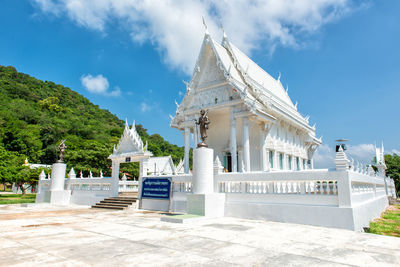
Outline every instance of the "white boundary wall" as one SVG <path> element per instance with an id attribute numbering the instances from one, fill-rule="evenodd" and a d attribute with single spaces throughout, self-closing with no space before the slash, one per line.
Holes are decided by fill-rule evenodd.
<path id="1" fill-rule="evenodd" d="M 348 229 L 359 231 L 368 226 L 371 220 L 378 217 L 388 204 L 387 195 L 396 197 L 393 179 L 370 175 L 351 170 L 341 171 L 321 169 L 319 170 L 289 171 L 234 173 L 214 173 L 214 192 L 226 194 L 225 211 L 225 216 L 305 224 Z M 91 205 L 111 196 L 111 178 L 102 178 L 93 178 L 65 179 L 65 190 L 71 190 L 70 204 Z M 153 178 L 172 177 L 171 201 L 166 203 L 155 200 L 141 200 L 141 209 L 158 210 L 181 212 L 186 212 L 187 194 L 192 194 L 192 175 L 158 176 Z M 39 182 L 36 202 L 50 202 L 51 179 L 41 179 Z M 138 192 L 140 197 L 140 181 L 119 181 L 120 192 Z"/>
<path id="2" fill-rule="evenodd" d="M 85 205 L 93 205 L 107 197 L 111 197 L 111 185 L 112 179 L 108 177 L 105 178 L 95 177 L 93 178 L 85 178 L 65 179 L 65 185 L 64 190 L 71 190 L 70 204 Z M 46 202 L 50 202 L 51 179 L 40 179 L 38 185 L 38 191 L 36 197 L 36 203 Z M 119 192 L 138 192 L 138 181 L 127 181 L 119 180 Z"/>
<path id="3" fill-rule="evenodd" d="M 342 171 L 323 169 L 319 170 L 268 172 L 232 173 L 220 173 L 214 175 L 214 192 L 226 194 L 225 211 L 225 216 L 253 219 L 258 219 L 339 228 L 362 231 L 363 227 L 368 227 L 371 220 L 378 217 L 383 210 L 388 206 L 388 201 L 385 186 L 385 178 L 387 183 L 388 195 L 395 196 L 394 183 L 392 179 L 368 175 L 350 170 Z M 186 195 L 192 193 L 192 175 L 172 176 L 172 194 L 170 210 L 176 212 L 186 212 Z M 151 207 L 145 205 L 141 208 L 156 210 L 160 208 L 154 203 Z"/>

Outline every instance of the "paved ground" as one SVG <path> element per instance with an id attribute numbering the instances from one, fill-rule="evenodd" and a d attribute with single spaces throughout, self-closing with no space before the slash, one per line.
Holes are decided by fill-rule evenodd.
<path id="1" fill-rule="evenodd" d="M 400 266 L 400 238 L 388 237 L 342 230 L 300 225 L 226 218 L 203 220 L 193 224 L 176 224 L 159 221 L 161 214 L 144 212 L 137 212 L 133 210 L 111 211 L 94 210 L 80 207 L 64 208 L 47 205 L 40 205 L 31 207 L 9 206 L 0 208 L 0 266 L 127 266 L 137 265 L 160 266 L 196 266 L 200 265 L 223 266 L 239 265 L 250 266 L 266 265 L 271 266 L 338 266 L 342 265 L 363 266 Z"/>

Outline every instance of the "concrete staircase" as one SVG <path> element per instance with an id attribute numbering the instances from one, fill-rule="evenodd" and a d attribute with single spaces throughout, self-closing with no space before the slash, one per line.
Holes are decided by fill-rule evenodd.
<path id="1" fill-rule="evenodd" d="M 116 197 L 113 197 L 107 198 L 92 206 L 92 208 L 112 209 L 113 210 L 122 210 L 127 208 L 137 201 L 137 197 L 131 196 L 120 196 Z"/>

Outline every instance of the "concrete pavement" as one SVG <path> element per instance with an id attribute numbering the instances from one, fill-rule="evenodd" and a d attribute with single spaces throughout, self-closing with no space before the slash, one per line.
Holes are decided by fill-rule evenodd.
<path id="1" fill-rule="evenodd" d="M 344 230 L 301 225 L 230 218 L 206 219 L 190 224 L 175 224 L 160 221 L 161 213 L 144 212 L 132 210 L 112 211 L 95 210 L 81 207 L 67 208 L 43 204 L 25 207 L 14 206 L 0 207 L 0 266 L 196 266 L 200 265 L 221 266 L 241 265 L 250 266 L 266 265 L 271 266 L 395 266 L 400 266 L 400 238 L 381 236 Z"/>

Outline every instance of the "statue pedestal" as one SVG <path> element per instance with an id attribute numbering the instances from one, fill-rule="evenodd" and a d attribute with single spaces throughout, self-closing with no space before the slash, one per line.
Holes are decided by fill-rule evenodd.
<path id="1" fill-rule="evenodd" d="M 70 200 L 71 192 L 70 190 L 64 190 L 65 181 L 66 173 L 66 164 L 62 163 L 56 163 L 52 165 L 51 183 L 50 196 L 50 202 L 51 204 L 60 205 L 66 205 L 70 204 Z"/>
<path id="2" fill-rule="evenodd" d="M 187 213 L 209 217 L 219 217 L 224 216 L 225 194 L 214 193 L 214 185 L 213 162 L 213 149 L 202 147 L 195 149 L 193 153 L 193 179 L 192 183 L 193 189 L 193 194 L 187 194 Z"/>

